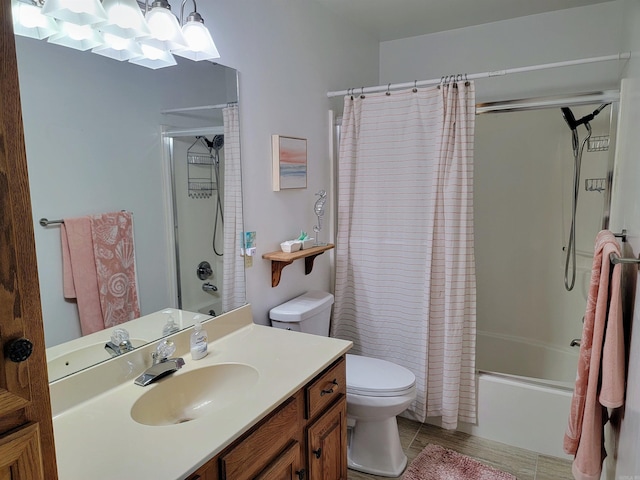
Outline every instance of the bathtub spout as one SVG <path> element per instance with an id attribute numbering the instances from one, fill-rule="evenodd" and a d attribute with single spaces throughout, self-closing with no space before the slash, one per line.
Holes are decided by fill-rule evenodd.
<path id="1" fill-rule="evenodd" d="M 573 339 L 570 344 L 571 347 L 580 346 L 581 343 L 581 339 Z"/>

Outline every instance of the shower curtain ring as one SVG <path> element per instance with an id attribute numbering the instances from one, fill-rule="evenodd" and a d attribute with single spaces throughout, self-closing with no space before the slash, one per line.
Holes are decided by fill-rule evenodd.
<path id="1" fill-rule="evenodd" d="M 365 98 L 364 91 L 364 87 L 361 87 L 361 93 L 360 98 L 363 99 Z"/>
<path id="2" fill-rule="evenodd" d="M 389 83 L 387 88 L 386 95 L 388 96 L 392 95 L 390 93 L 390 87 L 391 83 Z"/>
<path id="3" fill-rule="evenodd" d="M 417 93 L 418 89 L 417 88 L 417 80 L 414 80 L 414 87 L 412 91 L 414 92 L 412 93 Z"/>
<path id="4" fill-rule="evenodd" d="M 465 86 L 469 86 L 470 84 L 468 80 L 467 73 L 465 73 L 464 76 L 465 82 Z"/>

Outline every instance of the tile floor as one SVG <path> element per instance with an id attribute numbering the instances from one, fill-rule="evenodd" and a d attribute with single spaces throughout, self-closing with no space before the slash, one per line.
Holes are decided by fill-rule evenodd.
<path id="1" fill-rule="evenodd" d="M 399 417 L 398 422 L 402 446 L 410 463 L 428 443 L 436 444 L 469 456 L 483 463 L 514 475 L 520 480 L 573 480 L 570 461 L 549 456 L 469 435 L 465 433 L 445 430 L 435 426 L 415 422 Z M 348 480 L 357 480 L 388 479 L 388 477 L 381 477 L 348 470 Z"/>

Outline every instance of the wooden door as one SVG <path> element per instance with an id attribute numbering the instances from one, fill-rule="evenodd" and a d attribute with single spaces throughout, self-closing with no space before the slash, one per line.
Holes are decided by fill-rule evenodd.
<path id="1" fill-rule="evenodd" d="M 16 57 L 11 14 L 11 0 L 0 0 L 0 263 L 0 459 L 0 478 L 56 480 L 57 475 L 47 371 L 34 238 L 20 100 Z M 13 351 L 14 355 L 10 355 L 10 350 L 18 345 L 15 341 L 26 339 L 33 345 L 33 353 L 23 361 L 13 361 L 8 357 L 19 357 L 19 351 Z"/>
<path id="2" fill-rule="evenodd" d="M 307 429 L 307 455 L 310 480 L 347 480 L 346 437 L 346 400 L 343 395 L 334 405 Z"/>

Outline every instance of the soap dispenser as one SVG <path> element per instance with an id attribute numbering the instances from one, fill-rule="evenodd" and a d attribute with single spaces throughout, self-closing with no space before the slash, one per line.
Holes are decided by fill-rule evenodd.
<path id="1" fill-rule="evenodd" d="M 163 336 L 167 336 L 174 333 L 179 331 L 180 329 L 178 325 L 176 323 L 173 315 L 170 311 L 166 312 L 164 312 L 168 314 L 168 318 L 166 323 L 163 328 Z"/>
<path id="2" fill-rule="evenodd" d="M 198 360 L 203 358 L 207 355 L 208 339 L 207 331 L 203 329 L 201 322 L 197 320 L 194 325 L 194 329 L 191 335 L 190 340 L 190 347 L 191 355 L 193 360 Z"/>

